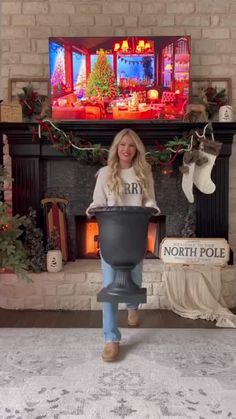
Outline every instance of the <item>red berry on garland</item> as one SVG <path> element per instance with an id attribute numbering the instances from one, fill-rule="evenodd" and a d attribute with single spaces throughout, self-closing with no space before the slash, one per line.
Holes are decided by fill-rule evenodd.
<path id="1" fill-rule="evenodd" d="M 4 224 L 0 226 L 0 231 L 5 232 L 3 231 L 7 231 L 11 229 L 11 225 L 9 224 Z"/>

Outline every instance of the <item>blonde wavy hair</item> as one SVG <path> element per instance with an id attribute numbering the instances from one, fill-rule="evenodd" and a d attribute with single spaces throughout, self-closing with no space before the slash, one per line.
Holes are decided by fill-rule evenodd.
<path id="1" fill-rule="evenodd" d="M 118 153 L 118 146 L 124 136 L 129 136 L 133 141 L 136 147 L 136 153 L 134 158 L 132 162 L 132 166 L 138 181 L 143 190 L 146 195 L 149 184 L 149 180 L 151 171 L 151 168 L 145 157 L 145 148 L 139 136 L 133 130 L 129 129 L 124 129 L 119 132 L 115 136 L 109 151 L 108 160 L 109 173 L 108 178 L 108 183 L 109 187 L 115 194 L 120 195 L 123 188 L 123 181 L 120 175 L 120 169 Z"/>

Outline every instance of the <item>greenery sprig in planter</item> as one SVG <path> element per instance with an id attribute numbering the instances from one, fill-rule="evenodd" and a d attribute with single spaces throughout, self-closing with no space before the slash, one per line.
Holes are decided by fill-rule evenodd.
<path id="1" fill-rule="evenodd" d="M 212 120 L 219 111 L 219 108 L 224 105 L 226 105 L 228 100 L 226 90 L 224 89 L 218 89 L 215 87 L 208 86 L 207 88 L 200 89 L 200 93 L 198 99 L 198 103 L 200 103 L 204 104 L 207 113 L 210 121 L 211 120 Z"/>
<path id="2" fill-rule="evenodd" d="M 30 206 L 28 214 L 28 223 L 25 229 L 24 242 L 24 247 L 26 248 L 30 260 L 29 265 L 30 270 L 36 273 L 46 271 L 46 253 L 44 249 L 43 237 L 43 233 L 41 229 L 37 225 L 37 216 L 36 211 Z"/>
<path id="3" fill-rule="evenodd" d="M 42 111 L 44 105 L 43 105 L 47 98 L 45 95 L 39 95 L 37 91 L 33 89 L 33 85 L 30 83 L 22 88 L 22 92 L 17 95 L 18 97 L 19 103 L 20 103 L 22 107 L 22 111 L 23 119 L 26 123 L 27 122 L 31 121 L 36 119 L 34 118 L 39 118 Z"/>

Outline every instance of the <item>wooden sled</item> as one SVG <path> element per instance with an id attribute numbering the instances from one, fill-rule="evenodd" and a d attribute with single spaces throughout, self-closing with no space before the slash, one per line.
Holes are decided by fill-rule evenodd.
<path id="1" fill-rule="evenodd" d="M 49 239 L 51 235 L 53 229 L 56 229 L 59 237 L 59 246 L 62 252 L 62 258 L 65 263 L 68 259 L 68 235 L 66 217 L 66 208 L 68 204 L 68 200 L 61 198 L 45 198 L 40 201 L 44 210 L 44 214 L 46 223 L 46 227 L 47 239 Z"/>

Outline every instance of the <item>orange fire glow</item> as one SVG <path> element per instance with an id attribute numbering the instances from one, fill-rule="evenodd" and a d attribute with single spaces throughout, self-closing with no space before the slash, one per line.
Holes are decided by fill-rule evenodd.
<path id="1" fill-rule="evenodd" d="M 154 253 L 155 247 L 156 238 L 157 228 L 157 224 L 155 223 L 149 223 L 148 228 L 148 241 L 147 248 L 148 252 Z"/>
<path id="2" fill-rule="evenodd" d="M 97 253 L 99 249 L 98 237 L 99 231 L 97 222 L 89 221 L 86 224 L 86 240 L 85 253 L 88 254 L 97 254 Z M 154 253 L 155 249 L 156 233 L 157 227 L 156 223 L 149 223 L 148 230 L 147 251 L 151 253 Z"/>
<path id="3" fill-rule="evenodd" d="M 92 253 L 90 254 L 95 254 L 97 253 L 99 248 L 98 241 L 98 235 L 99 231 L 97 222 L 89 221 L 86 224 L 86 238 L 85 253 L 87 254 Z"/>

